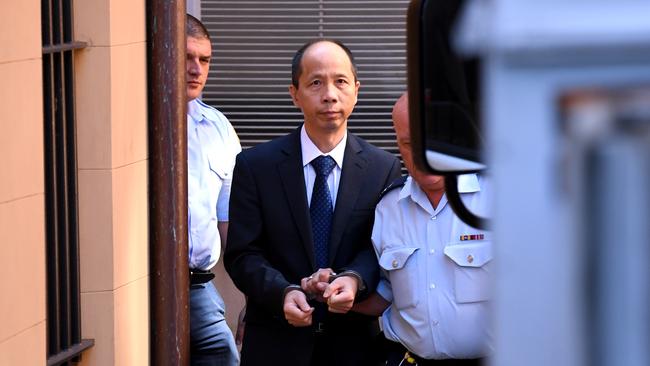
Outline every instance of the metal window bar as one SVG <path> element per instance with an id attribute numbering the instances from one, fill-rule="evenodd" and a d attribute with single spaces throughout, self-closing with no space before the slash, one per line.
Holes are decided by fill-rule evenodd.
<path id="1" fill-rule="evenodd" d="M 94 340 L 81 340 L 80 305 L 77 192 L 76 135 L 74 108 L 74 79 L 73 50 L 85 47 L 85 43 L 72 41 L 72 0 L 42 0 L 43 78 L 44 136 L 46 239 L 47 269 L 47 365 L 66 365 L 79 360 L 81 352 L 93 345 Z"/>

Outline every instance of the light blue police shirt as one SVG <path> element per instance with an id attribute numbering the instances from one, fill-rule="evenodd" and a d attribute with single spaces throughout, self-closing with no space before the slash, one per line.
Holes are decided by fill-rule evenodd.
<path id="1" fill-rule="evenodd" d="M 187 119 L 188 151 L 188 221 L 189 243 L 189 267 L 194 269 L 209 270 L 214 266 L 220 257 L 221 247 L 221 241 L 217 226 L 217 222 L 227 222 L 229 201 L 235 157 L 241 150 L 240 143 L 234 129 L 226 117 L 222 113 L 198 100 L 194 99 L 188 103 Z"/>
<path id="2" fill-rule="evenodd" d="M 491 233 L 468 226 L 456 216 L 444 195 L 435 210 L 424 193 L 410 176 L 402 188 L 387 193 L 376 208 L 372 239 L 381 269 L 381 279 L 376 291 L 391 303 L 381 317 L 383 332 L 388 339 L 401 343 L 410 351 L 423 358 L 430 359 L 457 359 L 485 357 L 492 350 L 492 332 L 488 323 L 489 317 L 490 280 L 492 252 Z M 459 177 L 459 191 L 466 206 L 474 213 L 485 216 L 487 212 L 486 180 L 472 174 Z"/>

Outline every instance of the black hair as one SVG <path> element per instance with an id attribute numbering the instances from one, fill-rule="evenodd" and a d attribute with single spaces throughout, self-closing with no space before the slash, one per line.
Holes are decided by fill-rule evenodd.
<path id="1" fill-rule="evenodd" d="M 304 44 L 294 55 L 292 61 L 291 77 L 292 85 L 297 89 L 299 85 L 299 79 L 301 75 L 302 71 L 301 62 L 304 54 L 308 48 L 317 43 L 324 42 L 329 42 L 335 44 L 345 51 L 351 63 L 352 71 L 354 77 L 355 83 L 357 80 L 357 67 L 352 53 L 348 47 L 347 47 L 340 41 L 333 39 L 320 38 L 312 40 Z"/>

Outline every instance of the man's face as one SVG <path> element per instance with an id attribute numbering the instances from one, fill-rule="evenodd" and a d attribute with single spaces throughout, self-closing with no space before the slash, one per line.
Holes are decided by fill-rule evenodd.
<path id="1" fill-rule="evenodd" d="M 295 105 L 302 110 L 308 132 L 324 133 L 340 131 L 346 128 L 346 123 L 357 102 L 358 91 L 360 83 L 354 79 L 351 62 L 344 50 L 334 43 L 328 42 L 318 42 L 308 48 L 304 54 L 301 63 L 302 72 L 298 81 L 298 88 L 291 85 L 289 89 Z"/>
<path id="2" fill-rule="evenodd" d="M 411 144 L 408 111 L 408 99 L 402 96 L 395 107 L 392 116 L 399 150 L 406 168 L 411 176 L 418 184 L 423 191 L 428 192 L 432 192 L 444 190 L 444 177 L 428 173 L 420 170 L 415 166 L 412 154 L 412 148 Z"/>
<path id="3" fill-rule="evenodd" d="M 199 97 L 206 83 L 207 79 L 211 56 L 211 46 L 210 41 L 206 38 L 187 37 L 186 60 L 186 80 L 187 100 L 188 102 Z"/>

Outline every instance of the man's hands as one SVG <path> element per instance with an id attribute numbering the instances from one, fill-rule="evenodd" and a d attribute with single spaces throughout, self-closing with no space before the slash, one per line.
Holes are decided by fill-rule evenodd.
<path id="1" fill-rule="evenodd" d="M 301 280 L 301 287 L 305 293 L 315 297 L 317 301 L 328 303 L 328 311 L 336 313 L 346 313 L 351 309 L 354 302 L 359 285 L 357 278 L 350 276 L 341 276 L 335 279 L 330 283 L 330 278 L 335 275 L 334 271 L 329 267 L 324 269 L 320 269 L 312 275 Z"/>
<path id="2" fill-rule="evenodd" d="M 285 317 L 289 324 L 298 327 L 310 326 L 312 322 L 312 314 L 315 309 L 308 304 L 306 296 L 302 291 L 296 289 L 294 290 L 289 290 L 285 295 L 283 308 Z"/>
<path id="3" fill-rule="evenodd" d="M 329 286 L 330 276 L 335 274 L 330 267 L 324 269 L 320 269 L 310 276 L 306 277 L 301 280 L 301 287 L 304 292 L 314 297 L 317 301 L 322 302 L 326 301 L 322 296 L 325 289 Z"/>
<path id="4" fill-rule="evenodd" d="M 323 298 L 327 301 L 329 311 L 335 313 L 347 313 L 353 306 L 358 287 L 358 281 L 356 278 L 348 276 L 343 276 L 337 278 L 329 284 L 323 293 Z"/>
<path id="5" fill-rule="evenodd" d="M 285 317 L 289 324 L 298 327 L 308 326 L 312 324 L 312 314 L 314 310 L 307 301 L 307 297 L 318 301 L 327 303 L 329 311 L 335 313 L 346 313 L 352 309 L 356 295 L 360 285 L 358 276 L 351 276 L 346 274 L 337 276 L 330 284 L 330 279 L 337 274 L 330 268 L 326 268 L 317 270 L 313 275 L 301 279 L 300 289 L 296 288 L 288 288 L 284 298 L 283 309 Z"/>

